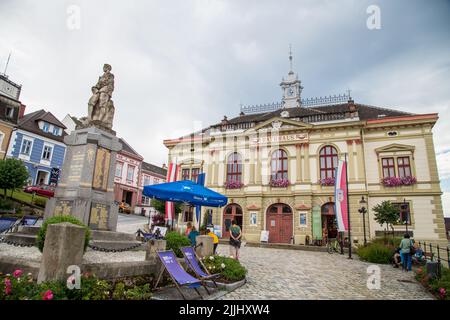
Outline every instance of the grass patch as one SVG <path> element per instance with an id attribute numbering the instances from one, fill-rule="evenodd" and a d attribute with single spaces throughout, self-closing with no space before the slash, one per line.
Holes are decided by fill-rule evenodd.
<path id="1" fill-rule="evenodd" d="M 12 193 L 12 199 L 30 204 L 39 206 L 45 208 L 45 205 L 48 199 L 45 197 L 41 197 L 43 196 L 35 195 L 33 198 L 33 194 L 27 193 L 21 190 L 14 190 Z M 11 197 L 11 190 L 7 190 L 7 197 Z M 1 195 L 4 196 L 4 192 L 2 192 Z"/>

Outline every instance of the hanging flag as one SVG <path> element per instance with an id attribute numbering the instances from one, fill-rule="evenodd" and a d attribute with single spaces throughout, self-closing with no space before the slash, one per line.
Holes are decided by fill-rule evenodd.
<path id="1" fill-rule="evenodd" d="M 175 213 L 175 206 L 173 202 L 167 201 L 166 200 L 165 207 L 165 220 L 167 224 L 169 224 L 173 221 Z M 169 166 L 167 174 L 167 182 L 175 182 L 177 179 L 178 170 L 179 166 L 175 163 L 170 163 Z"/>
<path id="2" fill-rule="evenodd" d="M 348 194 L 347 179 L 347 166 L 346 161 L 340 160 L 336 169 L 335 180 L 335 208 L 336 216 L 338 227 L 338 232 L 343 232 L 348 231 L 349 220 L 348 217 L 348 205 L 347 198 Z"/>
<path id="3" fill-rule="evenodd" d="M 196 205 L 196 229 L 199 230 L 201 225 L 201 206 Z M 204 186 L 205 182 L 205 173 L 202 173 L 198 175 L 197 180 L 197 184 L 203 186 Z"/>

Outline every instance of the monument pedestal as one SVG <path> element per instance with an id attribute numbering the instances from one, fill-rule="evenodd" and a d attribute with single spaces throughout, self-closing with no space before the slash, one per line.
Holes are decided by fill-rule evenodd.
<path id="1" fill-rule="evenodd" d="M 55 196 L 47 202 L 44 218 L 60 215 L 69 215 L 74 216 L 92 229 L 116 231 L 118 215 L 118 206 L 114 200 L 114 182 L 116 153 L 122 149 L 122 145 L 117 137 L 111 133 L 96 127 L 92 127 L 75 130 L 68 136 L 64 140 L 67 146 L 65 158 L 60 181 L 55 191 Z"/>

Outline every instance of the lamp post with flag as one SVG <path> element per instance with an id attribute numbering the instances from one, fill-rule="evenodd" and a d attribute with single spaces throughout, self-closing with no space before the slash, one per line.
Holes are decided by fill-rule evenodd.
<path id="1" fill-rule="evenodd" d="M 336 169 L 335 180 L 335 208 L 336 218 L 338 225 L 338 231 L 343 232 L 348 231 L 348 241 L 349 259 L 352 259 L 352 250 L 351 233 L 350 210 L 348 192 L 348 178 L 347 153 L 344 153 L 344 160 L 340 160 Z"/>

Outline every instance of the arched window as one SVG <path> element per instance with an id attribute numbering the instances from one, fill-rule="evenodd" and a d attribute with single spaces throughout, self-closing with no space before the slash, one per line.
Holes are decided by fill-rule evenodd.
<path id="1" fill-rule="evenodd" d="M 320 151 L 319 155 L 320 161 L 320 177 L 321 179 L 330 178 L 334 178 L 335 176 L 335 169 L 338 165 L 338 154 L 336 149 L 332 146 L 324 146 Z"/>
<path id="2" fill-rule="evenodd" d="M 288 179 L 288 159 L 287 154 L 284 150 L 280 149 L 272 153 L 271 162 L 271 179 L 273 180 L 284 179 Z"/>
<path id="3" fill-rule="evenodd" d="M 227 163 L 227 182 L 241 182 L 242 172 L 242 165 L 241 156 L 239 153 L 235 152 L 228 156 Z"/>

